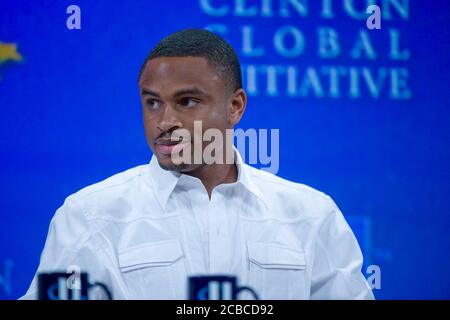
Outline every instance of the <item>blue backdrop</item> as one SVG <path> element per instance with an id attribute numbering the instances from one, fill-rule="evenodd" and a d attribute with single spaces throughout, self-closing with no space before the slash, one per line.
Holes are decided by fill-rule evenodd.
<path id="1" fill-rule="evenodd" d="M 392 0 L 377 1 L 349 0 L 272 0 L 112 1 L 10 1 L 0 0 L 0 166 L 0 298 L 15 299 L 25 292 L 37 267 L 51 218 L 66 196 L 84 187 L 130 167 L 148 162 L 151 156 L 144 139 L 137 82 L 138 71 L 145 57 L 158 40 L 176 30 L 192 27 L 209 28 L 223 35 L 235 48 L 242 62 L 245 86 L 251 96 L 241 128 L 280 128 L 280 176 L 315 187 L 333 197 L 354 229 L 365 255 L 366 263 L 379 265 L 381 269 L 381 289 L 375 291 L 376 298 L 450 298 L 450 212 L 446 202 L 449 195 L 450 37 L 449 27 L 450 5 L 447 0 L 424 1 Z M 381 6 L 382 25 L 380 30 L 367 30 L 365 9 L 370 2 Z M 69 30 L 66 25 L 68 5 L 77 4 L 81 10 L 81 29 Z"/>

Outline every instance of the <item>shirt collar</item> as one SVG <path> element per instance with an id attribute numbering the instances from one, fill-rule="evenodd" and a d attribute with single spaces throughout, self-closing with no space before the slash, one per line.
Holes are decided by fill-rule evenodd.
<path id="1" fill-rule="evenodd" d="M 166 170 L 160 167 L 156 157 L 153 155 L 149 164 L 149 172 L 153 181 L 155 189 L 157 192 L 157 198 L 162 208 L 166 208 L 167 203 L 170 196 L 179 182 L 181 177 L 186 175 L 179 172 Z M 238 150 L 233 146 L 235 157 L 235 162 L 237 166 L 238 175 L 236 184 L 241 185 L 248 191 L 255 196 L 267 207 L 267 203 L 265 202 L 263 194 L 254 181 L 252 172 L 250 171 L 253 169 L 243 162 L 242 158 Z"/>

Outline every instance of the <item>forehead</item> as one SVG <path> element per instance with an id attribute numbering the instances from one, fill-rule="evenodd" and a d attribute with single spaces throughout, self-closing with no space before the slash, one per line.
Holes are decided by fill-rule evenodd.
<path id="1" fill-rule="evenodd" d="M 187 86 L 191 87 L 195 86 L 206 91 L 211 91 L 223 89 L 224 85 L 223 81 L 216 71 L 208 62 L 204 57 L 159 57 L 148 61 L 143 71 L 140 81 L 140 86 L 147 89 L 151 89 L 159 91 L 175 91 Z"/>

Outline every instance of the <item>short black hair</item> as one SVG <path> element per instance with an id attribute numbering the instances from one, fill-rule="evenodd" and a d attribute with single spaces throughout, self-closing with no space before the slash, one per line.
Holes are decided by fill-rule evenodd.
<path id="1" fill-rule="evenodd" d="M 202 57 L 206 59 L 210 65 L 216 69 L 219 74 L 227 83 L 233 91 L 242 88 L 242 82 L 240 62 L 234 50 L 223 38 L 216 34 L 207 30 L 201 29 L 185 29 L 174 33 L 161 40 L 152 50 L 145 60 L 140 70 L 138 80 L 139 81 L 148 61 L 160 57 Z"/>

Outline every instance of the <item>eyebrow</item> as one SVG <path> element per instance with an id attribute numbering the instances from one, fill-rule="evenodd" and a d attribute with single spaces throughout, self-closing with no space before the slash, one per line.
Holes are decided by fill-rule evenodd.
<path id="1" fill-rule="evenodd" d="M 206 95 L 206 93 L 199 89 L 194 87 L 194 88 L 183 89 L 179 90 L 173 94 L 173 97 L 176 98 L 185 95 Z M 144 95 L 149 95 L 160 98 L 159 97 L 161 96 L 158 93 L 148 89 L 143 89 L 141 94 Z"/>
<path id="2" fill-rule="evenodd" d="M 197 88 L 192 88 L 190 89 L 185 89 L 177 91 L 173 96 L 176 98 L 177 97 L 185 95 L 205 95 L 205 93 L 201 90 Z"/>
<path id="3" fill-rule="evenodd" d="M 158 93 L 147 89 L 143 89 L 141 93 L 143 95 L 149 95 L 157 97 L 159 97 L 159 94 Z"/>

